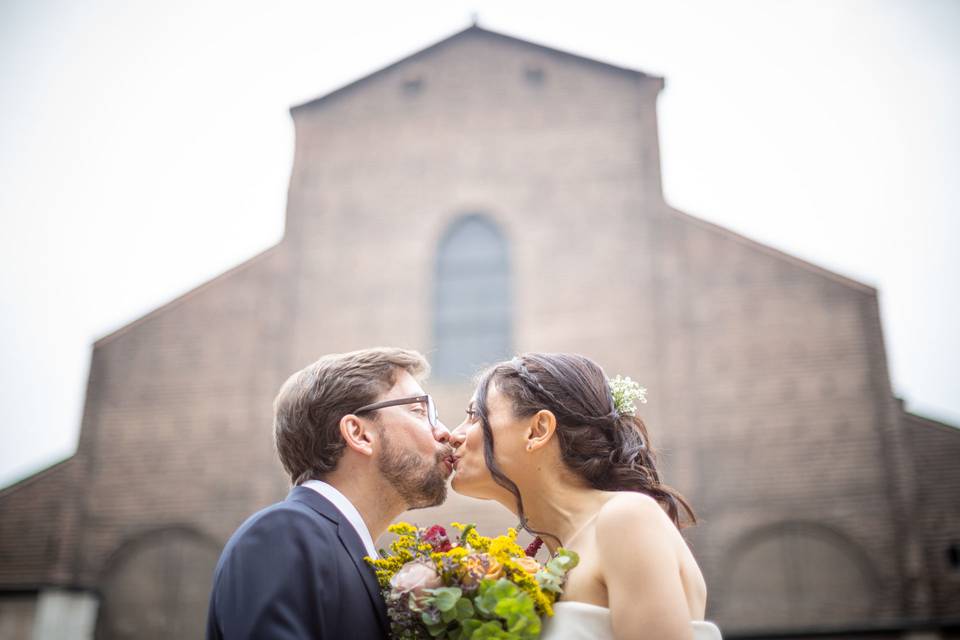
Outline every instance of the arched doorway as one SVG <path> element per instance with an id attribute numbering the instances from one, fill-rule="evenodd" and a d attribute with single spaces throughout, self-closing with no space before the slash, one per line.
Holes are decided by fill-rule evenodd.
<path id="1" fill-rule="evenodd" d="M 143 535 L 123 545 L 110 561 L 101 584 L 102 599 L 95 636 L 99 640 L 168 640 L 203 637 L 212 576 L 219 554 L 219 546 L 200 534 L 188 528 L 164 528 Z"/>
<path id="2" fill-rule="evenodd" d="M 862 548 L 842 533 L 817 523 L 801 522 L 786 522 L 756 530 L 746 535 L 732 548 L 719 581 L 723 586 L 716 614 L 724 624 L 739 629 L 749 628 L 768 629 L 840 625 L 844 623 L 869 619 L 876 603 L 877 578 L 873 567 Z"/>

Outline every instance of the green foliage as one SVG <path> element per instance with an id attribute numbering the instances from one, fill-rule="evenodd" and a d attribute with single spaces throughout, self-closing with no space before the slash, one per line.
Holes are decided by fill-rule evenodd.
<path id="1" fill-rule="evenodd" d="M 382 587 L 391 624 L 391 637 L 397 640 L 480 640 L 489 639 L 534 640 L 541 633 L 540 615 L 552 616 L 552 605 L 562 592 L 565 575 L 578 564 L 577 554 L 562 549 L 534 574 L 529 560 L 516 542 L 516 531 L 510 528 L 505 535 L 489 538 L 480 535 L 473 525 L 452 524 L 461 534 L 452 547 L 444 529 L 438 525 L 425 530 L 406 523 L 395 523 L 389 530 L 399 537 L 390 545 L 390 552 L 381 551 L 378 559 L 368 558 Z M 444 585 L 433 589 L 411 588 L 403 584 L 405 578 L 423 583 Z M 433 569 L 423 573 L 423 566 Z"/>
<path id="2" fill-rule="evenodd" d="M 546 566 L 537 573 L 536 578 L 542 590 L 551 592 L 557 594 L 561 594 L 564 580 L 567 572 L 568 572 L 579 564 L 579 557 L 575 552 L 560 548 L 557 553 L 551 560 L 547 562 Z"/>
<path id="3" fill-rule="evenodd" d="M 482 580 L 473 598 L 465 596 L 460 588 L 450 587 L 426 590 L 428 595 L 422 605 L 421 619 L 432 637 L 447 637 L 456 640 L 477 640 L 490 639 L 531 640 L 539 636 L 541 624 L 532 599 L 511 581 L 503 578 L 497 580 Z"/>
<path id="4" fill-rule="evenodd" d="M 432 603 L 441 612 L 447 612 L 453 610 L 460 599 L 462 595 L 462 590 L 457 587 L 444 587 L 440 588 L 427 590 L 427 592 L 434 596 Z"/>

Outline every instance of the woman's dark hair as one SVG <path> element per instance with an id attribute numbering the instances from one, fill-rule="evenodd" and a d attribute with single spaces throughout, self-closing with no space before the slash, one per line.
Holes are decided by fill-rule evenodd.
<path id="1" fill-rule="evenodd" d="M 512 402 L 514 414 L 522 418 L 531 416 L 543 409 L 551 411 L 557 419 L 556 433 L 563 462 L 569 471 L 595 489 L 611 491 L 635 491 L 648 495 L 661 505 L 678 528 L 697 522 L 692 508 L 678 492 L 661 482 L 645 425 L 639 416 L 620 414 L 616 409 L 607 378 L 602 369 L 590 359 L 576 354 L 528 353 L 490 367 L 480 375 L 475 400 L 483 431 L 485 462 L 494 480 L 516 497 L 521 527 L 540 536 L 548 535 L 562 543 L 556 536 L 530 529 L 527 524 L 519 488 L 499 467 L 494 458 L 494 438 L 487 416 L 486 396 L 491 383 Z"/>

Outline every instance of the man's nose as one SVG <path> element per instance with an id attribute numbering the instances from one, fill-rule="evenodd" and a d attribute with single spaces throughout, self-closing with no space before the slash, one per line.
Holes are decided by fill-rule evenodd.
<path id="1" fill-rule="evenodd" d="M 442 421 L 438 420 L 433 429 L 433 433 L 434 437 L 438 442 L 446 444 L 450 441 L 451 435 L 449 430 Z"/>
<path id="2" fill-rule="evenodd" d="M 449 434 L 448 439 L 448 443 L 455 448 L 457 448 L 462 445 L 465 440 L 466 435 L 465 430 L 461 426 L 456 428 L 451 432 Z"/>

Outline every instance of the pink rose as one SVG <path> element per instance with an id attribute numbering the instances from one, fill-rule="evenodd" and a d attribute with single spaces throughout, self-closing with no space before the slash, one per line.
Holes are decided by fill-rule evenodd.
<path id="1" fill-rule="evenodd" d="M 391 578 L 390 585 L 393 591 L 399 594 L 410 593 L 413 598 L 419 599 L 426 595 L 423 590 L 442 587 L 443 583 L 434 566 L 421 561 L 411 561 L 402 566 L 398 572 Z"/>

